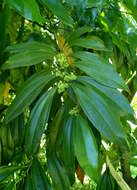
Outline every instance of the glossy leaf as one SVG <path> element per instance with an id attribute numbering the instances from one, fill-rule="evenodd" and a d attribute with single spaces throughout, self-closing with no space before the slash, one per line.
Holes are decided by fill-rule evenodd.
<path id="1" fill-rule="evenodd" d="M 126 137 L 121 125 L 119 117 L 116 113 L 115 115 L 113 108 L 112 110 L 111 104 L 108 104 L 106 100 L 93 88 L 89 86 L 84 86 L 80 84 L 73 84 L 72 87 L 75 93 L 79 103 L 83 110 L 86 115 L 90 121 L 99 131 L 99 132 L 103 135 L 109 140 L 124 147 L 127 146 Z"/>
<path id="2" fill-rule="evenodd" d="M 7 178 L 9 175 L 14 174 L 12 173 L 20 168 L 21 167 L 15 166 L 0 166 L 0 182 Z"/>
<path id="3" fill-rule="evenodd" d="M 71 42 L 71 45 L 74 46 L 82 47 L 88 49 L 98 50 L 103 51 L 108 51 L 105 46 L 104 43 L 99 37 L 95 36 L 86 36 L 88 37 L 83 37 L 76 39 Z"/>
<path id="4" fill-rule="evenodd" d="M 125 83 L 121 77 L 118 74 L 115 70 L 113 66 L 114 65 L 112 65 L 104 59 L 98 55 L 94 53 L 84 52 L 85 51 L 77 53 L 73 56 L 80 59 L 80 61 L 76 61 L 75 65 L 81 70 L 91 77 L 92 78 L 101 83 L 107 86 L 114 88 L 126 89 L 127 91 L 127 87 Z"/>
<path id="5" fill-rule="evenodd" d="M 25 108 L 31 104 L 40 93 L 41 91 L 47 83 L 51 81 L 51 80 L 55 77 L 51 75 L 49 69 L 48 71 L 48 68 L 46 72 L 45 70 L 35 74 L 26 81 L 19 92 L 18 93 L 16 97 L 13 101 L 11 105 L 8 109 L 6 117 L 6 121 L 7 123 L 12 120 L 25 110 Z"/>
<path id="6" fill-rule="evenodd" d="M 46 123 L 48 120 L 49 115 L 51 106 L 52 104 L 52 100 L 55 93 L 56 89 L 52 88 L 52 89 L 43 94 L 39 99 L 32 110 L 31 113 L 27 128 L 26 127 L 25 142 L 25 149 L 27 153 L 31 153 L 34 154 L 38 151 L 39 143 L 40 145 L 40 140 L 45 129 Z"/>
<path id="7" fill-rule="evenodd" d="M 35 0 L 27 1 L 29 0 L 19 0 L 21 1 L 13 0 L 6 0 L 6 2 L 10 5 L 20 14 L 27 19 L 33 21 L 39 22 L 43 22 L 46 20 L 40 15 L 40 11 L 38 5 Z"/>
<path id="8" fill-rule="evenodd" d="M 86 85 L 87 84 L 91 85 L 93 88 L 97 88 L 96 89 L 100 95 L 104 96 L 104 100 L 105 98 L 106 100 L 109 104 L 113 104 L 114 103 L 115 108 L 116 106 L 116 111 L 118 112 L 119 116 L 126 116 L 124 115 L 128 116 L 128 115 L 132 117 L 134 117 L 134 112 L 128 101 L 122 94 L 119 90 L 107 87 L 107 86 L 102 85 L 91 78 L 86 76 L 80 76 L 82 77 L 78 77 L 77 80 Z"/>
<path id="9" fill-rule="evenodd" d="M 45 175 L 45 171 L 44 173 L 42 166 L 41 168 L 41 165 L 38 160 L 35 159 L 34 158 L 33 163 L 31 167 L 31 176 L 32 182 L 34 189 L 38 190 L 37 189 L 43 190 L 47 189 L 45 190 L 51 190 L 51 187 L 48 180 L 47 176 Z"/>
<path id="10" fill-rule="evenodd" d="M 49 152 L 53 152 L 51 151 L 55 150 L 57 138 L 59 131 L 59 129 L 63 122 L 63 118 L 65 113 L 64 112 L 64 106 L 62 106 L 58 111 L 51 124 L 49 127 L 49 132 L 50 130 L 49 135 Z"/>
<path id="11" fill-rule="evenodd" d="M 93 134 L 86 120 L 79 115 L 74 119 L 75 134 L 74 137 L 75 153 L 77 158 L 80 165 L 83 169 L 87 175 L 96 181 L 97 181 L 98 177 L 98 153 L 97 146 L 94 135 Z"/>
<path id="12" fill-rule="evenodd" d="M 54 14 L 62 21 L 66 24 L 70 26 L 74 25 L 73 24 L 73 20 L 69 15 L 67 11 L 66 11 L 64 7 L 61 3 L 60 0 L 42 0 L 42 1 L 53 13 Z"/>
<path id="13" fill-rule="evenodd" d="M 56 190 L 69 190 L 70 184 L 68 177 L 66 174 L 66 172 L 64 168 L 59 161 L 54 153 L 50 154 L 48 156 L 48 167 L 51 178 L 52 176 L 53 184 Z"/>
<path id="14" fill-rule="evenodd" d="M 41 41 L 31 41 L 27 42 L 21 43 L 15 45 L 9 46 L 6 48 L 6 51 L 10 51 L 12 53 L 19 53 L 23 52 L 27 50 L 34 51 L 39 50 L 44 51 L 44 50 L 50 53 L 52 53 L 52 50 L 55 54 L 56 52 L 56 50 L 52 43 L 46 42 L 48 43 L 44 43 Z"/>
<path id="15" fill-rule="evenodd" d="M 74 135 L 73 131 L 75 126 L 73 126 L 73 121 L 72 117 L 69 117 L 64 127 L 63 136 L 63 157 L 65 165 L 65 167 L 67 171 L 69 178 L 72 183 L 73 184 L 75 180 L 75 174 L 74 176 L 75 170 L 75 159 L 74 148 L 73 135 Z"/>
<path id="16" fill-rule="evenodd" d="M 28 43 L 24 43 L 16 45 L 12 47 L 9 47 L 8 50 L 9 50 L 13 53 L 16 53 L 12 55 L 11 55 L 8 60 L 2 67 L 2 69 L 9 69 L 21 67 L 29 66 L 38 64 L 49 59 L 53 59 L 54 56 L 56 52 L 55 48 L 50 44 L 48 45 L 41 42 L 26 42 Z"/>

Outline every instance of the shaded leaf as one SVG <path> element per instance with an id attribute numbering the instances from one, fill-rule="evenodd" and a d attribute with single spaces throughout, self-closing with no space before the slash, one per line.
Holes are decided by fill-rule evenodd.
<path id="1" fill-rule="evenodd" d="M 33 162 L 33 163 L 31 167 L 31 176 L 32 182 L 34 189 L 38 190 L 37 189 L 43 190 L 47 189 L 45 190 L 51 190 L 51 187 L 47 177 L 45 174 L 45 173 L 42 167 L 41 166 L 41 165 L 38 160 L 34 159 Z"/>
<path id="2" fill-rule="evenodd" d="M 39 95 L 41 91 L 47 83 L 51 81 L 54 77 L 54 76 L 50 74 L 50 70 L 47 69 L 35 74 L 26 81 L 19 92 L 18 92 L 16 97 L 13 101 L 10 107 L 8 108 L 6 116 L 6 121 L 7 123 L 12 120 L 25 110 L 25 108 L 31 104 L 35 98 Z"/>
<path id="3" fill-rule="evenodd" d="M 69 15 L 67 11 L 66 11 L 64 7 L 61 3 L 60 0 L 42 0 L 42 1 L 53 13 L 54 14 L 62 21 L 66 24 L 70 26 L 74 25 L 73 24 L 73 20 Z"/>
<path id="4" fill-rule="evenodd" d="M 52 104 L 52 100 L 55 93 L 56 89 L 52 88 L 52 89 L 43 94 L 39 99 L 35 105 L 31 112 L 30 118 L 28 123 L 28 127 L 26 128 L 25 141 L 25 149 L 28 154 L 30 153 L 34 154 L 38 151 L 39 143 L 40 145 L 40 140 L 45 129 L 46 125 L 46 123 L 48 120 L 49 115 L 51 106 Z"/>
<path id="5" fill-rule="evenodd" d="M 69 117 L 64 127 L 63 136 L 63 154 L 64 164 L 69 177 L 71 183 L 73 184 L 75 180 L 75 159 L 74 148 L 73 135 L 74 135 L 73 131 L 75 126 L 73 126 L 73 121 L 72 117 Z"/>
<path id="6" fill-rule="evenodd" d="M 15 171 L 19 169 L 21 167 L 15 166 L 1 166 L 0 169 L 0 183 L 2 181 L 10 175 Z"/>
<path id="7" fill-rule="evenodd" d="M 14 180 L 13 182 L 11 182 L 3 189 L 6 190 L 13 190 L 15 184 Z"/>
<path id="8" fill-rule="evenodd" d="M 69 190 L 70 187 L 70 183 L 67 175 L 66 176 L 66 172 L 64 168 L 59 161 L 54 153 L 50 154 L 48 154 L 48 167 L 50 175 L 53 181 L 53 184 L 56 190 Z"/>
<path id="9" fill-rule="evenodd" d="M 49 149 L 49 152 L 52 152 L 54 149 L 55 151 L 57 138 L 59 130 L 59 129 L 62 124 L 64 115 L 65 115 L 64 108 L 64 106 L 62 106 L 58 111 L 51 124 L 49 128 L 49 147 L 48 145 Z"/>
<path id="10" fill-rule="evenodd" d="M 33 185 L 32 180 L 30 174 L 28 175 L 27 176 L 25 180 L 25 190 L 35 190 Z"/>

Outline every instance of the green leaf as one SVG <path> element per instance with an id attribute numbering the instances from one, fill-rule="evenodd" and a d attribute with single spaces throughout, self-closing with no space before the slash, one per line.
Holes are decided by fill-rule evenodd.
<path id="1" fill-rule="evenodd" d="M 13 139 L 11 135 L 11 132 L 9 126 L 3 125 L 0 127 L 0 132 L 1 148 L 1 152 L 2 156 L 1 154 L 2 158 L 1 157 L 2 161 L 2 162 L 6 163 L 4 164 L 8 163 L 12 156 L 13 156 L 14 152 L 14 143 Z"/>
<path id="2" fill-rule="evenodd" d="M 102 7 L 106 0 L 87 0 L 87 7 L 89 8 L 94 7 L 98 7 L 96 8 Z"/>
<path id="3" fill-rule="evenodd" d="M 57 138 L 60 126 L 62 125 L 63 118 L 65 114 L 64 110 L 64 106 L 62 106 L 58 111 L 51 124 L 49 127 L 49 152 L 53 152 L 51 151 L 55 150 Z"/>
<path id="4" fill-rule="evenodd" d="M 103 51 L 108 51 L 104 44 L 104 43 L 99 37 L 95 36 L 86 36 L 88 37 L 83 37 L 73 40 L 70 44 L 72 45 L 70 46 L 75 46 L 82 47 L 88 49 L 98 50 Z"/>
<path id="5" fill-rule="evenodd" d="M 8 108 L 6 116 L 6 121 L 7 123 L 12 120 L 25 110 L 25 108 L 29 106 L 35 99 L 40 93 L 44 87 L 45 86 L 54 78 L 54 76 L 50 74 L 50 70 L 48 69 L 35 74 L 26 81 L 20 90 L 17 94 L 16 98 L 13 101 L 10 107 Z"/>
<path id="6" fill-rule="evenodd" d="M 97 92 L 98 90 L 98 93 L 102 96 L 104 96 L 104 100 L 105 98 L 107 102 L 111 104 L 114 104 L 115 108 L 116 106 L 116 111 L 117 111 L 119 116 L 128 116 L 128 115 L 132 117 L 133 119 L 134 115 L 134 112 L 128 101 L 123 95 L 121 92 L 116 89 L 115 89 L 102 85 L 91 78 L 86 76 L 80 76 L 82 77 L 78 77 L 77 80 L 82 83 L 86 85 L 87 84 L 91 85 L 94 89 L 95 87 Z"/>
<path id="7" fill-rule="evenodd" d="M 107 104 L 109 103 L 91 86 L 87 85 L 86 86 L 79 84 L 73 84 L 72 87 L 75 93 L 79 103 L 83 110 L 85 114 L 93 125 L 98 129 L 100 133 L 106 137 L 106 138 L 112 142 L 114 142 L 124 148 L 127 146 L 127 143 L 125 134 L 121 126 L 120 120 L 118 115 L 116 114 L 112 108 L 111 104 Z"/>
<path id="8" fill-rule="evenodd" d="M 66 176 L 66 172 L 64 168 L 59 161 L 53 151 L 52 154 L 48 154 L 48 167 L 51 178 L 52 178 L 53 184 L 56 190 L 69 190 L 70 188 L 70 184 L 67 174 Z"/>
<path id="9" fill-rule="evenodd" d="M 137 158 L 135 157 L 131 158 L 130 157 L 129 164 L 130 164 L 136 167 L 137 167 Z"/>
<path id="10" fill-rule="evenodd" d="M 29 42 L 19 43 L 15 45 L 9 46 L 6 48 L 6 50 L 11 52 L 12 53 L 19 53 L 23 52 L 27 49 L 31 51 L 41 50 L 44 51 L 44 50 L 51 53 L 52 51 L 56 53 L 56 50 L 53 44 L 49 42 L 48 43 L 44 43 L 40 41 L 41 42 L 37 41 L 27 41 Z"/>
<path id="11" fill-rule="evenodd" d="M 0 83 L 0 104 L 4 103 L 3 102 L 3 100 L 4 92 L 5 88 L 3 83 Z"/>
<path id="12" fill-rule="evenodd" d="M 75 130 L 74 137 L 75 153 L 77 158 L 80 165 L 88 176 L 92 178 L 93 180 L 97 181 L 98 177 L 98 151 L 96 141 L 94 136 L 89 126 L 87 121 L 79 115 L 78 116 L 74 118 L 74 124 Z"/>
<path id="13" fill-rule="evenodd" d="M 33 162 L 32 166 L 31 167 L 31 176 L 32 182 L 34 189 L 38 190 L 37 189 L 43 190 L 47 189 L 45 190 L 51 190 L 51 187 L 47 177 L 45 174 L 45 173 L 41 165 L 38 160 L 34 159 Z"/>
<path id="14" fill-rule="evenodd" d="M 12 6 L 15 10 L 25 18 L 29 20 L 39 22 L 41 23 L 45 21 L 44 16 L 43 18 L 40 14 L 40 11 L 38 5 L 35 0 L 27 1 L 29 0 L 19 0 L 21 1 L 15 0 L 6 0 L 6 4 L 7 3 Z"/>
<path id="15" fill-rule="evenodd" d="M 63 5 L 61 4 L 60 0 L 42 0 L 42 1 L 53 13 L 54 14 L 63 22 L 64 22 L 64 24 L 71 26 L 73 25 L 73 21 L 72 17 L 70 17 L 68 13 L 65 9 Z"/>
<path id="16" fill-rule="evenodd" d="M 81 27 L 70 33 L 69 36 L 68 41 L 70 41 L 70 43 L 73 43 L 73 39 L 74 40 L 78 38 L 84 34 L 92 31 L 92 28 L 89 26 L 84 26 L 82 27 Z"/>
<path id="17" fill-rule="evenodd" d="M 32 185 L 32 180 L 30 174 L 28 174 L 25 180 L 25 190 L 35 190 L 33 184 Z"/>
<path id="18" fill-rule="evenodd" d="M 11 182 L 2 190 L 13 190 L 15 184 L 14 180 L 13 182 Z"/>
<path id="19" fill-rule="evenodd" d="M 22 114 L 20 115 L 14 119 L 11 123 L 10 130 L 11 128 L 11 134 L 14 140 L 14 143 L 16 147 L 19 146 L 21 146 L 24 140 L 25 127 L 24 122 L 24 115 Z"/>
<path id="20" fill-rule="evenodd" d="M 137 1 L 136 0 L 132 0 L 128 1 L 129 0 L 123 0 L 122 2 L 125 7 L 126 7 L 128 11 L 126 11 L 130 14 L 129 15 L 131 14 L 132 16 L 136 21 L 137 23 L 137 13 L 136 15 L 137 9 Z"/>
<path id="21" fill-rule="evenodd" d="M 4 65 L 3 64 L 2 69 L 9 69 L 21 67 L 29 66 L 38 64 L 49 59 L 53 59 L 54 55 L 56 54 L 56 50 L 55 49 L 52 45 L 53 44 L 45 44 L 41 42 L 25 42 L 27 43 L 23 43 L 13 46 L 12 48 L 12 46 L 6 49 L 9 50 L 13 53 L 16 53 L 12 55 L 11 55 Z"/>
<path id="22" fill-rule="evenodd" d="M 63 136 L 63 154 L 64 164 L 70 180 L 72 183 L 73 184 L 75 180 L 75 157 L 74 150 L 73 133 L 73 129 L 75 126 L 74 127 L 72 121 L 72 117 L 69 117 L 64 127 Z"/>
<path id="23" fill-rule="evenodd" d="M 14 174 L 12 173 L 20 168 L 21 167 L 15 166 L 0 166 L 0 182 L 7 178 L 9 175 Z"/>
<path id="24" fill-rule="evenodd" d="M 112 64 L 111 64 L 104 59 L 98 55 L 94 53 L 85 52 L 83 51 L 84 52 L 75 53 L 74 56 L 79 59 L 81 60 L 75 62 L 76 67 L 77 67 L 88 75 L 92 78 L 99 82 L 100 83 L 113 88 L 118 88 L 128 90 L 128 88 L 125 83 L 124 81 L 115 70 Z"/>
<path id="25" fill-rule="evenodd" d="M 32 153 L 33 154 L 37 153 L 39 146 L 41 137 L 45 129 L 46 123 L 48 120 L 49 115 L 52 103 L 52 100 L 56 90 L 56 88 L 52 88 L 52 89 L 43 94 L 37 102 L 33 109 L 32 109 L 30 117 L 28 124 L 28 127 L 26 128 L 25 141 L 25 149 L 28 154 Z"/>

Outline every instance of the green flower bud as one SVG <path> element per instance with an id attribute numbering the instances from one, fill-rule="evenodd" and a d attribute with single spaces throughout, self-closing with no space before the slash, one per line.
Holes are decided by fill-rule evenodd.
<path id="1" fill-rule="evenodd" d="M 66 75 L 64 78 L 64 80 L 68 82 L 74 80 L 76 80 L 77 76 L 75 74 L 71 72 L 71 73 Z"/>
<path id="2" fill-rule="evenodd" d="M 59 53 L 58 55 L 57 53 L 56 59 L 57 65 L 58 65 L 62 68 L 67 68 L 69 65 L 67 59 L 67 58 L 64 53 Z"/>
<path id="3" fill-rule="evenodd" d="M 79 112 L 79 110 L 77 106 L 75 107 L 73 107 L 69 112 L 69 114 L 73 116 L 77 116 Z"/>
<path id="4" fill-rule="evenodd" d="M 59 81 L 58 86 L 57 84 L 58 89 L 58 93 L 61 93 L 65 91 L 66 89 L 67 87 L 68 89 L 68 84 L 65 82 Z"/>

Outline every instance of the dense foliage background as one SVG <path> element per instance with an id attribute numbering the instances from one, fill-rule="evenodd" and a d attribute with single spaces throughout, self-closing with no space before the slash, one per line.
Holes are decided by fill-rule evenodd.
<path id="1" fill-rule="evenodd" d="M 64 190 L 72 189 L 123 190 L 137 190 L 137 132 L 135 111 L 133 109 L 137 109 L 135 95 L 137 88 L 137 0 L 131 0 L 61 0 L 0 0 L 0 190 L 43 190 L 47 189 Z M 83 180 L 88 180 L 88 185 L 82 186 Z"/>

